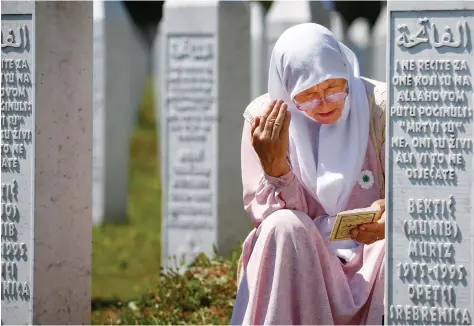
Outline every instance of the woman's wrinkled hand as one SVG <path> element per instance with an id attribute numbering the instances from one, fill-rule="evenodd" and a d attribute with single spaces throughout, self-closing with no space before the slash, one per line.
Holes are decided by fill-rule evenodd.
<path id="1" fill-rule="evenodd" d="M 289 142 L 289 128 L 291 117 L 288 107 L 282 100 L 277 100 L 270 102 L 263 115 L 255 118 L 251 129 L 252 145 L 256 152 L 260 160 L 263 169 L 266 174 L 275 177 L 280 177 L 288 173 L 290 169 L 287 159 L 288 146 Z"/>
<path id="2" fill-rule="evenodd" d="M 353 229 L 350 233 L 352 239 L 360 243 L 367 244 L 371 244 L 379 240 L 383 240 L 385 237 L 385 200 L 381 199 L 374 202 L 370 207 L 379 207 L 380 209 L 378 219 L 376 222 L 364 224 L 359 225 L 358 228 Z"/>

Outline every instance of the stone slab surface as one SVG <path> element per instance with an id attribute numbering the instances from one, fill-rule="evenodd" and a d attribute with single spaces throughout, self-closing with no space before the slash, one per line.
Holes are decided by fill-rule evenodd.
<path id="1" fill-rule="evenodd" d="M 32 297 L 33 275 L 33 254 L 34 250 L 32 234 L 34 226 L 34 163 L 35 159 L 34 140 L 34 131 L 35 91 L 32 86 L 35 81 L 34 57 L 35 37 L 35 30 L 33 20 L 33 8 L 23 8 L 15 13 L 2 14 L 1 36 L 2 44 L 2 61 L 1 65 L 2 81 L 1 95 L 2 99 L 1 128 L 2 150 L 1 154 L 2 162 L 2 218 L 1 222 L 2 258 L 1 262 L 2 288 L 2 323 L 15 324 L 32 323 L 32 315 L 33 303 Z"/>
<path id="2" fill-rule="evenodd" d="M 472 324 L 474 309 L 474 274 L 473 153 L 473 105 L 472 72 L 474 68 L 472 33 L 474 26 L 474 3 L 452 1 L 448 4 L 444 2 L 403 2 L 403 6 L 398 2 L 389 2 L 387 74 L 389 85 L 387 109 L 388 125 L 386 143 L 388 153 L 387 168 L 387 206 L 386 325 L 419 325 Z"/>
<path id="3" fill-rule="evenodd" d="M 229 254 L 249 231 L 248 222 L 242 207 L 242 189 L 240 175 L 240 144 L 243 121 L 242 113 L 250 101 L 250 9 L 247 2 L 231 2 L 211 1 L 191 3 L 183 1 L 177 1 L 164 4 L 164 17 L 161 26 L 161 63 L 160 74 L 162 179 L 163 187 L 163 266 L 169 266 L 168 257 L 176 256 L 180 262 L 183 257 L 188 264 L 201 251 L 213 257 L 215 244 L 221 254 Z"/>
<path id="4" fill-rule="evenodd" d="M 2 2 L 2 90 L 1 136 L 2 140 L 2 292 L 2 324 L 90 324 L 91 248 L 92 134 L 92 2 Z"/>

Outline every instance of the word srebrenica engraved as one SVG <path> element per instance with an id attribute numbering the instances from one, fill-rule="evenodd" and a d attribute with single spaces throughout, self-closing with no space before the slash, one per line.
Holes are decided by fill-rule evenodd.
<path id="1" fill-rule="evenodd" d="M 33 83 L 34 85 L 32 46 L 32 15 L 11 15 L 2 15 L 1 36 L 1 47 L 2 51 L 1 68 L 1 168 L 2 178 L 1 182 L 2 192 L 1 237 L 2 243 L 1 278 L 2 324 L 19 323 L 29 323 L 32 306 L 32 267 L 33 258 L 31 252 L 32 247 L 33 215 L 32 209 L 34 185 L 33 175 L 34 153 L 33 143 L 34 139 L 34 123 L 33 119 L 34 107 Z"/>
<path id="2" fill-rule="evenodd" d="M 200 250 L 212 249 L 212 244 L 215 240 L 217 193 L 217 111 L 216 39 L 215 35 L 192 35 L 168 34 L 166 40 L 165 95 L 165 108 L 164 112 L 166 136 L 166 198 L 166 235 L 165 255 L 170 256 L 177 255 L 179 260 L 183 255 L 192 260 Z"/>
<path id="3" fill-rule="evenodd" d="M 474 11 L 461 11 L 391 11 L 390 16 L 390 27 L 392 39 L 390 43 L 389 102 L 389 131 L 387 139 L 389 150 L 388 202 L 390 203 L 389 240 L 387 244 L 388 293 L 386 321 L 390 324 L 457 324 L 472 325 L 473 291 L 473 278 L 474 224 L 472 207 L 473 201 L 472 133 L 473 105 L 472 74 L 474 56 L 472 49 L 471 29 L 474 24 Z"/>

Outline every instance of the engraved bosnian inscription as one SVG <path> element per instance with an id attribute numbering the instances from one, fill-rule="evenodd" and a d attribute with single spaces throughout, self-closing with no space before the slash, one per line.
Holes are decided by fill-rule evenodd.
<path id="1" fill-rule="evenodd" d="M 426 13 L 419 18 L 392 11 L 391 29 L 395 30 L 395 39 L 391 45 L 390 88 L 389 110 L 390 118 L 390 167 L 392 174 L 389 186 L 389 199 L 393 204 L 391 210 L 393 218 L 390 225 L 392 248 L 388 267 L 390 271 L 388 314 L 388 324 L 472 324 L 472 252 L 473 248 L 472 181 L 472 159 L 473 143 L 472 138 L 473 98 L 472 81 L 473 57 L 470 48 L 470 26 L 474 26 L 474 12 L 450 16 L 429 12 L 434 18 L 425 18 Z"/>
<path id="2" fill-rule="evenodd" d="M 2 57 L 1 62 L 1 154 L 2 184 L 1 238 L 2 242 L 1 263 L 1 277 L 2 323 L 13 323 L 30 318 L 32 291 L 31 285 L 32 279 L 32 265 L 33 259 L 31 255 L 33 218 L 32 211 L 33 174 L 34 154 L 33 143 L 34 139 L 33 102 L 33 77 L 32 36 L 32 15 L 2 15 L 1 40 Z"/>
<path id="3" fill-rule="evenodd" d="M 166 143 L 167 171 L 165 223 L 167 229 L 177 229 L 189 232 L 187 236 L 188 240 L 178 245 L 169 245 L 166 254 L 179 256 L 186 255 L 190 261 L 197 255 L 195 248 L 206 249 L 197 244 L 202 237 L 216 229 L 217 211 L 217 126 L 218 119 L 217 108 L 216 36 L 212 35 L 194 35 L 170 34 L 167 38 L 167 59 L 165 73 L 165 92 L 164 119 L 166 126 Z"/>

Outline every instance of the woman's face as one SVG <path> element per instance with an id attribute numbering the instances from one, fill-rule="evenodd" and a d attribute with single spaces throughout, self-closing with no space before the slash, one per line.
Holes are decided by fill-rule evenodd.
<path id="1" fill-rule="evenodd" d="M 330 124 L 336 122 L 342 114 L 346 97 L 342 94 L 347 90 L 347 83 L 346 79 L 340 78 L 336 78 L 334 79 L 329 79 L 297 94 L 294 98 L 295 105 L 303 105 L 304 112 L 322 124 Z M 335 95 L 337 101 L 330 101 L 332 98 L 327 99 L 327 96 Z"/>

